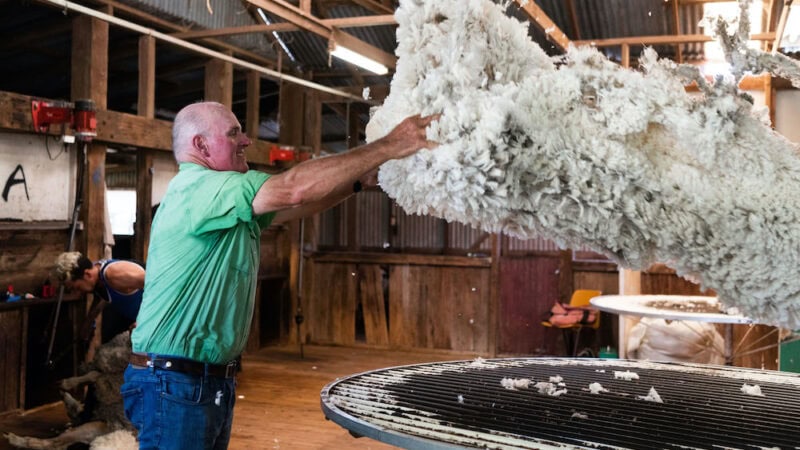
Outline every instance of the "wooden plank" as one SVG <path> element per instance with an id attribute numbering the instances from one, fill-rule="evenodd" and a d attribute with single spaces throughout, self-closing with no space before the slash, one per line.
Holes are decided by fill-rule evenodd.
<path id="1" fill-rule="evenodd" d="M 417 267 L 407 266 L 391 266 L 389 273 L 389 339 L 392 346 L 404 348 L 421 348 L 427 346 L 426 336 L 422 332 L 426 324 L 426 303 L 419 301 L 420 286 L 412 281 L 417 271 Z"/>
<path id="2" fill-rule="evenodd" d="M 427 347 L 438 349 L 453 349 L 453 332 L 463 318 L 462 307 L 458 299 L 464 291 L 463 286 L 469 284 L 464 282 L 464 278 L 453 280 L 451 268 L 434 268 L 427 270 L 417 270 L 417 282 L 421 284 L 421 294 L 418 301 L 427 303 L 426 312 L 426 321 L 420 323 L 427 323 L 426 329 L 427 333 Z"/>
<path id="3" fill-rule="evenodd" d="M 559 257 L 541 257 L 528 258 L 504 258 L 501 262 L 499 318 L 498 322 L 502 325 L 499 330 L 498 352 L 502 354 L 553 355 L 560 354 L 559 347 L 561 338 L 560 331 L 549 329 L 541 325 L 541 321 L 558 297 L 558 277 L 556 273 L 559 262 Z"/>
<path id="4" fill-rule="evenodd" d="M 108 79 L 108 23 L 88 16 L 78 16 L 73 21 L 71 99 L 92 99 L 98 109 L 106 109 Z M 105 170 L 106 146 L 98 143 L 93 143 L 85 146 L 86 162 L 83 192 L 84 203 L 80 212 L 81 218 L 85 225 L 82 244 L 74 246 L 93 261 L 104 257 L 105 211 Z"/>
<path id="5" fill-rule="evenodd" d="M 100 109 L 96 111 L 97 125 L 97 135 L 92 142 L 164 151 L 171 151 L 171 136 L 172 122 L 113 111 Z M 0 91 L 0 129 L 18 132 L 38 133 L 33 126 L 31 111 L 31 102 L 35 99 L 50 101 L 51 100 L 9 92 Z M 249 162 L 257 164 L 269 164 L 268 154 L 271 143 L 267 141 L 254 141 L 252 145 L 247 148 L 247 157 Z M 55 127 L 47 134 L 54 135 L 60 134 L 60 127 Z"/>
<path id="6" fill-rule="evenodd" d="M 525 0 L 515 0 L 519 5 L 529 16 L 538 27 L 547 35 L 548 39 L 558 46 L 562 51 L 566 51 L 570 45 L 570 40 L 566 35 L 544 11 L 544 10 L 533 1 Z"/>
<path id="7" fill-rule="evenodd" d="M 155 79 L 156 51 L 156 38 L 147 35 L 139 37 L 139 83 L 138 90 L 137 111 L 138 115 L 150 119 L 154 119 L 155 109 Z"/>
<path id="8" fill-rule="evenodd" d="M 260 34 L 266 34 L 274 32 L 291 32 L 302 31 L 302 28 L 292 23 L 285 22 L 279 23 L 251 25 L 200 30 L 194 30 L 172 33 L 171 36 L 182 39 L 191 39 L 259 33 Z M 320 19 L 320 23 L 330 27 L 346 28 L 355 27 L 365 27 L 389 25 L 396 25 L 397 23 L 392 13 L 383 15 L 361 16 Z"/>
<path id="9" fill-rule="evenodd" d="M 230 109 L 232 107 L 233 73 L 233 66 L 230 62 L 217 59 L 212 59 L 205 65 L 205 101 L 217 101 Z"/>
<path id="10" fill-rule="evenodd" d="M 320 262 L 342 262 L 407 265 L 440 266 L 477 267 L 490 267 L 492 262 L 490 257 L 470 257 L 438 255 L 400 254 L 370 253 L 326 252 L 315 252 L 313 256 L 314 260 Z"/>
<path id="11" fill-rule="evenodd" d="M 20 376 L 21 352 L 22 345 L 21 330 L 22 321 L 21 312 L 20 309 L 0 312 L 0 327 L 3 331 L 0 335 L 0 345 L 3 350 L 0 360 L 0 377 L 3 381 L 0 387 L 0 413 L 13 410 L 19 409 Z"/>
<path id="12" fill-rule="evenodd" d="M 351 345 L 355 343 L 355 328 L 357 301 L 356 297 L 357 269 L 354 264 L 343 265 L 335 268 L 333 273 L 336 281 L 344 285 L 337 289 L 327 289 L 328 295 L 332 294 L 333 300 L 330 314 L 333 344 L 342 345 Z M 328 284 L 329 287 L 334 284 Z"/>
<path id="13" fill-rule="evenodd" d="M 384 346 L 389 344 L 388 324 L 386 318 L 386 314 L 385 301 L 383 293 L 382 278 L 382 271 L 379 265 L 361 265 L 359 269 L 360 291 L 360 297 L 364 319 L 365 333 L 365 339 L 367 344 L 372 345 Z"/>
<path id="14" fill-rule="evenodd" d="M 593 46 L 598 47 L 617 46 L 625 44 L 632 45 L 669 45 L 691 43 L 711 42 L 715 40 L 713 37 L 702 34 L 682 35 L 655 35 L 628 37 L 601 39 L 573 41 L 573 44 L 577 46 Z M 762 41 L 767 40 L 775 40 L 775 32 L 767 32 L 765 33 L 755 33 L 750 36 L 750 40 Z"/>
<path id="15" fill-rule="evenodd" d="M 439 298 L 431 300 L 442 307 L 437 308 L 437 316 L 432 318 L 437 322 L 446 325 L 440 328 L 448 336 L 437 336 L 441 341 L 436 342 L 436 336 L 434 347 L 444 349 L 458 351 L 470 351 L 484 354 L 489 351 L 488 338 L 488 314 L 490 294 L 490 286 L 489 281 L 492 270 L 481 268 L 462 268 L 442 268 L 440 273 L 441 287 Z"/>
<path id="16" fill-rule="evenodd" d="M 153 154 L 151 150 L 140 150 L 136 156 L 136 172 L 137 176 L 136 183 L 136 218 L 134 234 L 134 246 L 133 257 L 142 262 L 146 261 L 153 215 L 152 210 L 153 162 Z"/>
<path id="17" fill-rule="evenodd" d="M 491 258 L 490 276 L 489 280 L 490 290 L 487 314 L 487 351 L 493 357 L 497 355 L 498 351 L 498 330 L 500 326 L 498 313 L 500 300 L 500 262 L 502 258 L 502 244 L 503 238 L 502 234 L 495 233 L 491 235 L 492 244 L 491 249 Z"/>
<path id="18" fill-rule="evenodd" d="M 245 129 L 247 136 L 253 140 L 257 140 L 259 131 L 260 121 L 259 111 L 260 107 L 260 74 L 256 71 L 250 70 L 247 74 L 246 110 Z"/>

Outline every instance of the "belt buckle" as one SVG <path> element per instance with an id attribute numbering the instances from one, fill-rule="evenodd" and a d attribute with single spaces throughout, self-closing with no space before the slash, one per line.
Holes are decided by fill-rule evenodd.
<path id="1" fill-rule="evenodd" d="M 236 361 L 230 361 L 225 367 L 225 378 L 230 378 L 234 376 L 236 372 L 237 365 Z"/>

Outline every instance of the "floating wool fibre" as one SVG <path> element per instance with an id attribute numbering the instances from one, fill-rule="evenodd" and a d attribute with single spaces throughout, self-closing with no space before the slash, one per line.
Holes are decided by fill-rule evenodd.
<path id="1" fill-rule="evenodd" d="M 407 213 L 425 214 L 523 238 L 547 237 L 563 248 L 585 246 L 602 253 L 624 267 L 641 270 L 658 261 L 716 291 L 721 303 L 759 322 L 800 328 L 800 278 L 794 273 L 800 262 L 800 159 L 797 146 L 772 130 L 746 97 L 737 93 L 735 80 L 708 84 L 696 68 L 658 59 L 652 48 L 643 53 L 640 72 L 622 68 L 591 48 L 571 48 L 565 56 L 551 58 L 527 36 L 528 25 L 507 17 L 500 6 L 486 0 L 403 0 L 395 15 L 398 22 L 397 70 L 384 105 L 375 109 L 366 131 L 369 142 L 384 135 L 409 114 L 442 114 L 428 129 L 428 136 L 442 145 L 381 166 L 379 184 Z M 769 55 L 745 48 L 740 34 L 750 24 L 740 18 L 740 30 L 730 36 L 721 20 L 717 27 L 738 71 L 768 68 L 800 87 L 800 66 L 781 55 Z M 701 93 L 691 97 L 683 87 L 694 80 Z"/>

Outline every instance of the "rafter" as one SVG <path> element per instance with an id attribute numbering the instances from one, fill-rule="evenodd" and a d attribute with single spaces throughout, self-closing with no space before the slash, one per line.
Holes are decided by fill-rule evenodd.
<path id="1" fill-rule="evenodd" d="M 779 49 L 782 37 L 784 33 L 786 24 L 791 7 L 793 3 L 793 0 L 784 0 L 783 8 L 781 14 L 775 33 L 775 40 L 772 46 L 772 53 L 776 53 Z"/>
<path id="2" fill-rule="evenodd" d="M 673 30 L 672 30 L 675 35 L 681 35 L 680 22 L 680 13 L 679 9 L 680 5 L 680 0 L 672 0 L 671 11 L 672 9 L 673 23 Z M 676 48 L 676 60 L 679 64 L 683 62 L 682 45 L 677 43 Z"/>
<path id="3" fill-rule="evenodd" d="M 232 27 L 204 30 L 196 30 L 174 33 L 172 35 L 179 38 L 185 39 L 189 39 L 236 35 L 254 33 L 289 32 L 299 31 L 304 29 L 293 23 L 284 22 L 267 25 L 255 25 Z M 382 15 L 380 16 L 363 16 L 343 18 L 327 19 L 321 19 L 320 23 L 331 28 L 367 27 L 371 26 L 392 25 L 398 24 L 392 15 Z"/>
<path id="4" fill-rule="evenodd" d="M 562 51 L 566 51 L 570 44 L 570 40 L 566 35 L 555 23 L 534 1 L 526 0 L 516 0 L 520 7 L 527 13 L 534 23 L 538 25 L 551 41 L 557 45 Z"/>
<path id="5" fill-rule="evenodd" d="M 389 53 L 340 30 L 336 27 L 329 26 L 320 19 L 282 0 L 246 0 L 249 4 L 281 17 L 305 30 L 319 35 L 327 39 L 333 38 L 338 40 L 347 41 L 347 44 L 341 43 L 351 49 L 380 63 L 391 68 L 396 68 L 396 57 Z"/>
<path id="6" fill-rule="evenodd" d="M 353 3 L 357 4 L 367 9 L 378 13 L 385 14 L 394 14 L 394 9 L 385 5 L 380 2 L 373 0 L 353 0 Z"/>
<path id="7" fill-rule="evenodd" d="M 619 46 L 624 44 L 631 45 L 669 45 L 691 43 L 709 42 L 715 40 L 711 36 L 700 34 L 694 34 L 690 35 L 657 35 L 603 39 L 574 41 L 575 46 L 591 46 L 600 47 Z M 750 35 L 751 40 L 761 41 L 775 39 L 775 33 L 769 32 Z"/>

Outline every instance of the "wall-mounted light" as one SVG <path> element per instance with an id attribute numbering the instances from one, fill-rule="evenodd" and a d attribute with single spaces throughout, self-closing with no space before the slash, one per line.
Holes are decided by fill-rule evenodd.
<path id="1" fill-rule="evenodd" d="M 384 65 L 337 43 L 332 40 L 329 43 L 329 50 L 331 55 L 379 75 L 384 75 L 388 73 L 388 68 Z"/>

